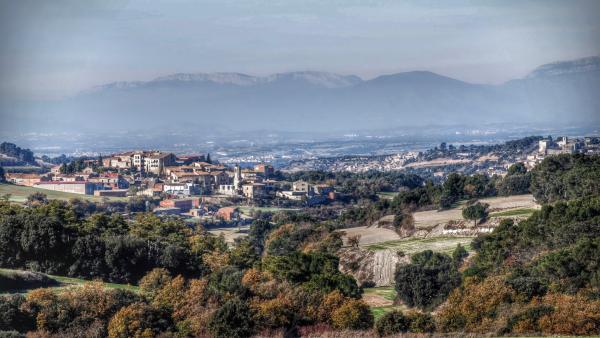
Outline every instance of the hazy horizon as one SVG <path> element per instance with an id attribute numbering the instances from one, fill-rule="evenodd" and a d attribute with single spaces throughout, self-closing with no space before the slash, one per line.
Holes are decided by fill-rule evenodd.
<path id="1" fill-rule="evenodd" d="M 366 80 L 379 75 L 416 70 L 425 70 L 472 83 L 500 83 L 523 76 L 541 64 L 600 54 L 597 38 L 600 34 L 600 3 L 596 1 L 535 1 L 474 3 L 470 1 L 435 2 L 353 1 L 251 1 L 247 2 L 225 1 L 95 1 L 83 2 L 68 0 L 52 2 L 27 0 L 15 2 L 3 1 L 0 6 L 0 28 L 5 34 L 1 37 L 0 62 L 0 99 L 55 99 L 71 95 L 91 87 L 117 81 L 149 80 L 159 76 L 177 73 L 239 72 L 260 76 L 273 73 L 310 70 L 357 75 Z"/>

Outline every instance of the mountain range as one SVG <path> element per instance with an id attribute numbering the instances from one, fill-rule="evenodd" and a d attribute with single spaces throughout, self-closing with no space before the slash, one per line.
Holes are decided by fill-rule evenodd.
<path id="1" fill-rule="evenodd" d="M 415 71 L 380 76 L 366 81 L 357 76 L 310 71 L 282 73 L 261 77 L 237 73 L 222 73 L 176 74 L 160 77 L 150 81 L 116 82 L 89 89 L 74 96 L 57 101 L 8 103 L 0 105 L 0 117 L 15 128 L 28 127 L 89 130 L 95 131 L 158 128 L 173 130 L 180 128 L 192 128 L 203 131 L 219 128 L 238 130 L 274 129 L 293 131 L 334 131 L 401 127 L 405 126 L 495 123 L 557 123 L 600 123 L 600 57 L 596 56 L 570 61 L 556 62 L 538 67 L 525 77 L 497 85 L 473 84 L 426 71 Z"/>

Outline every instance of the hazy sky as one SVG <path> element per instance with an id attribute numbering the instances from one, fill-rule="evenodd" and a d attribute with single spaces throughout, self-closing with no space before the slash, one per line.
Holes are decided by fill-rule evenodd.
<path id="1" fill-rule="evenodd" d="M 53 1 L 0 0 L 0 98 L 58 98 L 100 84 L 116 81 L 142 80 L 177 72 L 241 72 L 256 75 L 295 70 L 316 70 L 358 75 L 367 78 L 386 73 L 416 70 L 429 70 L 471 82 L 496 83 L 523 76 L 534 67 L 549 62 L 600 54 L 600 1 L 523 1 L 350 1 L 292 1 L 246 1 L 242 0 L 186 1 L 57 0 Z"/>

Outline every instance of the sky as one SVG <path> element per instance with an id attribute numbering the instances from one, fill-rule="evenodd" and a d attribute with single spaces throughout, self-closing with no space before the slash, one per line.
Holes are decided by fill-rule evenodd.
<path id="1" fill-rule="evenodd" d="M 183 1 L 62 0 L 48 1 L 21 0 L 17 1 L 0 0 L 0 99 L 34 100 L 63 98 L 94 86 L 116 81 L 147 80 L 172 73 L 223 72 L 239 72 L 255 75 L 264 75 L 279 72 L 309 70 L 354 74 L 366 79 L 380 75 L 413 70 L 427 70 L 474 83 L 499 83 L 524 76 L 538 65 L 600 54 L 600 1 L 591 0 L 447 1 L 391 1 L 379 0 L 363 1 L 227 0 Z"/>

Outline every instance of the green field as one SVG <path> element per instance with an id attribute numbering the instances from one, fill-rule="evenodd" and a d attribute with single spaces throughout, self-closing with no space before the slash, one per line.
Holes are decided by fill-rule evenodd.
<path id="1" fill-rule="evenodd" d="M 49 277 L 59 282 L 60 284 L 56 286 L 52 286 L 51 288 L 59 290 L 66 287 L 73 286 L 81 285 L 92 281 L 88 280 L 61 276 L 51 275 L 46 275 Z M 137 292 L 140 287 L 128 284 L 106 283 L 102 283 L 106 288 L 117 289 L 123 289 L 132 291 Z M 6 269 L 0 268 L 0 274 L 8 274 L 18 272 L 19 270 Z M 19 292 L 25 292 L 30 291 L 26 289 L 24 290 L 19 290 Z"/>
<path id="2" fill-rule="evenodd" d="M 430 238 L 418 238 L 399 240 L 390 241 L 367 245 L 366 248 L 373 251 L 380 250 L 390 249 L 403 251 L 406 254 L 411 255 L 426 250 L 431 250 L 436 252 L 451 253 L 459 243 L 468 251 L 471 251 L 470 244 L 473 239 L 472 237 L 432 237 Z"/>
<path id="3" fill-rule="evenodd" d="M 535 211 L 537 211 L 537 209 L 528 208 L 524 208 L 522 209 L 517 209 L 500 212 L 491 213 L 489 216 L 492 217 L 507 217 L 518 216 L 522 216 L 526 217 L 531 215 Z"/>
<path id="4" fill-rule="evenodd" d="M 36 192 L 44 193 L 48 199 L 66 200 L 77 199 L 99 202 L 106 198 L 110 201 L 127 201 L 127 197 L 98 197 L 90 195 L 85 195 L 70 193 L 56 191 L 23 186 L 8 184 L 0 184 L 0 197 L 7 195 L 10 195 L 9 201 L 21 203 L 26 201 L 28 196 Z"/>
<path id="5" fill-rule="evenodd" d="M 397 295 L 397 293 L 394 287 L 388 286 L 386 287 L 382 287 L 364 288 L 363 290 L 365 295 L 371 295 L 371 294 L 380 296 L 390 301 L 394 301 Z"/>
<path id="6" fill-rule="evenodd" d="M 377 193 L 377 195 L 379 198 L 386 199 L 390 199 L 390 200 L 397 196 L 400 193 L 398 192 L 381 192 Z"/>
<path id="7" fill-rule="evenodd" d="M 268 207 L 264 207 L 242 206 L 236 206 L 239 210 L 242 213 L 246 215 L 250 215 L 252 211 L 271 212 L 271 213 L 279 211 L 297 211 L 301 209 L 295 208 L 290 208 Z"/>

